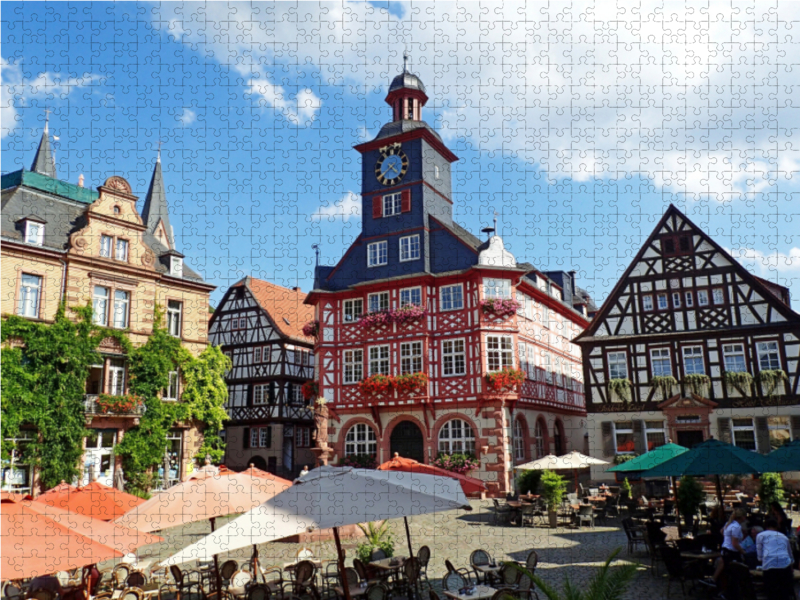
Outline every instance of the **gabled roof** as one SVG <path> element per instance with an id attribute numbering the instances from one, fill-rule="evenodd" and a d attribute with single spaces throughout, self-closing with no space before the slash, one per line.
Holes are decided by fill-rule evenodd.
<path id="1" fill-rule="evenodd" d="M 163 223 L 164 229 L 169 242 L 170 248 L 174 248 L 175 244 L 169 219 L 166 196 L 164 186 L 161 164 L 160 153 L 153 172 L 141 215 L 148 232 L 154 235 L 158 227 L 159 223 Z"/>
<path id="2" fill-rule="evenodd" d="M 54 158 L 50 146 L 47 122 L 46 124 L 30 170 L 53 178 L 57 178 Z"/>
<path id="3" fill-rule="evenodd" d="M 304 335 L 302 331 L 305 324 L 314 319 L 314 307 L 303 303 L 307 295 L 298 288 L 287 288 L 262 280 L 251 277 L 247 277 L 231 287 L 237 287 L 243 285 L 249 289 L 257 302 L 267 313 L 273 324 L 282 335 L 308 343 L 313 343 L 314 339 Z"/>
<path id="4" fill-rule="evenodd" d="M 723 248 L 714 241 L 704 230 L 699 227 L 675 206 L 671 204 L 668 208 L 616 284 L 587 329 L 586 329 L 574 339 L 573 343 L 585 342 L 594 336 L 603 323 L 612 307 L 621 293 L 633 270 L 643 258 L 645 252 L 668 221 L 673 216 L 677 216 L 687 224 L 730 263 L 741 278 L 758 291 L 767 300 L 775 301 L 774 308 L 788 320 L 800 321 L 800 316 L 784 303 L 777 298 L 774 291 L 770 290 L 761 279 L 750 273 Z M 639 335 L 627 335 L 628 338 L 654 334 L 643 334 Z M 603 339 L 617 339 L 617 336 L 610 336 Z"/>

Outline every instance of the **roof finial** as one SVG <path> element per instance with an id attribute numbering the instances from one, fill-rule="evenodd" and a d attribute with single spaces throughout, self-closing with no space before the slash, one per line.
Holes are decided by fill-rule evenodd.
<path id="1" fill-rule="evenodd" d="M 403 72 L 406 73 L 408 72 L 407 67 L 408 60 L 408 56 L 407 49 L 404 49 L 404 53 L 403 58 L 404 61 Z"/>
<path id="2" fill-rule="evenodd" d="M 157 162 L 160 163 L 161 161 L 161 147 L 164 142 L 163 140 L 159 139 L 157 143 L 158 143 L 158 149 L 157 158 Z"/>
<path id="3" fill-rule="evenodd" d="M 315 266 L 319 267 L 320 249 L 320 245 L 315 243 L 316 244 L 312 244 L 312 249 L 316 250 L 315 251 L 316 257 L 316 262 Z"/>
<path id="4" fill-rule="evenodd" d="M 46 120 L 44 128 L 44 133 L 46 136 L 49 132 L 49 115 L 52 111 L 48 109 L 44 109 L 45 114 L 46 116 Z"/>
<path id="5" fill-rule="evenodd" d="M 497 218 L 498 214 L 495 210 L 494 215 L 494 220 L 493 218 L 494 224 L 494 235 L 497 235 Z"/>

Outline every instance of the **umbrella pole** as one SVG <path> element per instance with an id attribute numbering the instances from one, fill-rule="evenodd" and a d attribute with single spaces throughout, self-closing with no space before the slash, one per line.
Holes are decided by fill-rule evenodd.
<path id="1" fill-rule="evenodd" d="M 214 566 L 215 578 L 217 593 L 217 599 L 220 600 L 222 588 L 221 583 L 221 577 L 218 560 L 218 556 L 216 553 L 213 557 Z M 213 533 L 215 529 L 215 523 L 216 517 L 210 517 L 211 532 Z"/>
<path id="2" fill-rule="evenodd" d="M 413 552 L 410 533 L 408 521 L 407 517 L 404 517 L 405 528 L 407 537 L 408 547 L 409 553 L 409 557 L 414 557 Z"/>
<path id="3" fill-rule="evenodd" d="M 579 490 L 578 471 L 577 469 L 574 470 L 575 480 L 575 493 L 578 494 L 579 494 Z"/>
<path id="4" fill-rule="evenodd" d="M 723 498 L 721 479 L 720 475 L 716 475 L 716 488 L 720 509 L 724 516 L 724 496 Z"/>
<path id="5" fill-rule="evenodd" d="M 345 558 L 340 539 L 338 527 L 334 527 L 333 530 L 337 551 L 339 571 L 344 593 L 345 600 L 352 600 L 350 592 L 349 585 L 345 570 Z"/>
<path id="6" fill-rule="evenodd" d="M 252 560 L 254 575 L 255 580 L 257 581 L 257 575 L 259 571 L 258 564 L 258 554 L 257 545 L 253 543 L 253 551 Z M 266 583 L 265 577 L 262 573 L 262 578 L 264 583 Z"/>

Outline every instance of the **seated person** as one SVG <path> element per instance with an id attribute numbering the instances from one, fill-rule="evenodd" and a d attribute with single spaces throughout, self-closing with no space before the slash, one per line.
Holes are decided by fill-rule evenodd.
<path id="1" fill-rule="evenodd" d="M 54 575 L 45 575 L 41 576 L 38 576 L 32 579 L 28 588 L 28 595 L 31 595 L 35 592 L 42 590 L 48 591 L 56 595 L 61 596 L 64 591 L 58 578 Z"/>
<path id="2" fill-rule="evenodd" d="M 757 535 L 763 531 L 763 528 L 758 526 L 754 526 L 749 529 L 747 534 L 742 541 L 741 546 L 744 552 L 744 561 L 751 569 L 755 569 L 758 563 L 756 540 Z"/>
<path id="3" fill-rule="evenodd" d="M 779 532 L 779 524 L 777 519 L 770 517 L 765 520 L 765 531 L 758 535 L 756 541 L 758 558 L 761 560 L 764 583 L 769 600 L 790 598 L 792 594 L 793 578 L 792 566 L 793 560 L 791 546 L 787 537 Z"/>

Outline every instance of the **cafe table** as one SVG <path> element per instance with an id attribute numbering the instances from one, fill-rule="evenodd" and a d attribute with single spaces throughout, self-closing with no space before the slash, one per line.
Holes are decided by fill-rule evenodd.
<path id="1" fill-rule="evenodd" d="M 685 551 L 681 553 L 681 557 L 684 558 L 698 560 L 714 560 L 722 556 L 721 552 L 717 551 L 709 552 L 706 553 L 702 552 L 697 552 Z"/>
<path id="2" fill-rule="evenodd" d="M 763 577 L 764 570 L 760 569 L 754 569 L 750 571 L 751 576 L 756 577 Z M 800 581 L 800 570 L 794 568 L 793 573 L 793 579 L 796 581 Z"/>
<path id="3" fill-rule="evenodd" d="M 485 581 L 487 577 L 491 578 L 499 574 L 503 567 L 499 565 L 477 565 L 473 567 L 477 571 L 483 574 Z"/>
<path id="4" fill-rule="evenodd" d="M 402 556 L 396 556 L 382 559 L 370 562 L 369 565 L 379 572 L 379 579 L 385 579 L 398 576 L 406 561 L 406 557 Z"/>
<path id="5" fill-rule="evenodd" d="M 476 585 L 473 592 L 470 594 L 465 593 L 461 594 L 456 591 L 444 591 L 445 596 L 454 600 L 485 600 L 493 597 L 498 590 L 492 587 L 484 585 Z"/>

